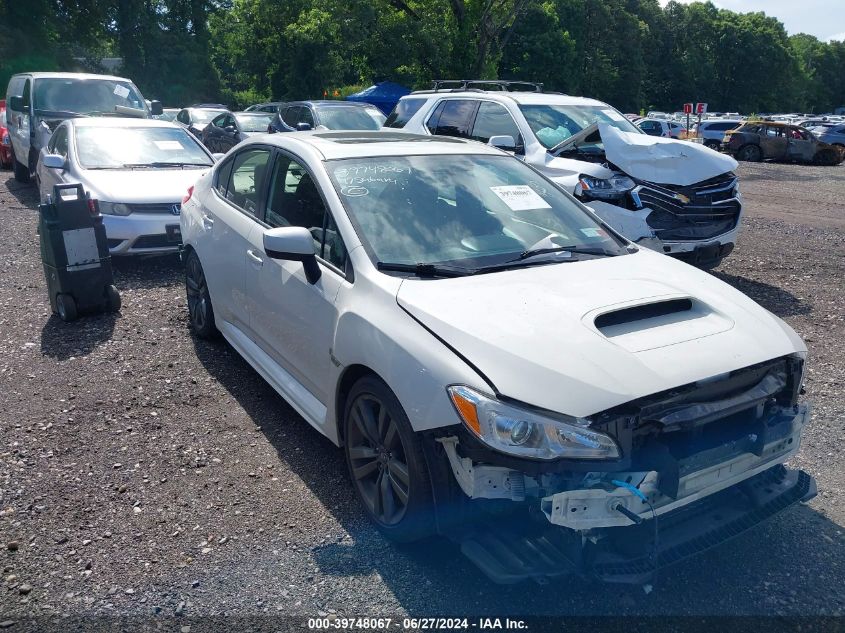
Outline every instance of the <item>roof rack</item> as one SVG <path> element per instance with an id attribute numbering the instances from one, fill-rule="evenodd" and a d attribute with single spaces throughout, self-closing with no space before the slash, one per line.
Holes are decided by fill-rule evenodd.
<path id="1" fill-rule="evenodd" d="M 468 79 L 454 80 L 438 79 L 432 81 L 433 85 L 433 89 L 436 93 L 441 90 L 480 90 L 479 86 L 492 86 L 494 90 L 503 91 L 512 91 L 543 92 L 543 83 L 524 81 L 498 80 L 466 80 Z"/>

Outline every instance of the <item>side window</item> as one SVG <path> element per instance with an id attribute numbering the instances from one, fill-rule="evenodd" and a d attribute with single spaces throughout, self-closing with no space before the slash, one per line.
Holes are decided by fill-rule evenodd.
<path id="1" fill-rule="evenodd" d="M 60 126 L 52 136 L 48 145 L 48 152 L 52 154 L 57 154 L 67 158 L 68 152 L 68 132 L 66 126 Z"/>
<path id="2" fill-rule="evenodd" d="M 265 216 L 265 222 L 272 227 L 293 226 L 303 227 L 309 230 L 314 240 L 316 254 L 344 271 L 346 264 L 346 250 L 333 219 L 326 209 L 323 201 L 311 176 L 299 162 L 280 154 L 274 166 Z"/>
<path id="3" fill-rule="evenodd" d="M 300 118 L 299 122 L 306 123 L 310 125 L 314 129 L 315 125 L 314 119 L 311 111 L 309 107 L 303 106 L 301 109 Z"/>
<path id="4" fill-rule="evenodd" d="M 219 195 L 225 198 L 226 197 L 227 189 L 230 179 L 234 162 L 233 160 L 226 160 L 218 169 L 216 173 L 215 187 Z"/>
<path id="5" fill-rule="evenodd" d="M 425 99 L 402 99 L 397 104 L 384 123 L 383 127 L 387 127 L 400 129 L 404 127 L 407 123 L 419 110 L 425 102 Z"/>
<path id="6" fill-rule="evenodd" d="M 444 106 L 439 118 L 434 134 L 462 138 L 469 138 L 469 128 L 472 117 L 479 102 L 474 100 L 463 100 L 456 99 L 445 101 Z"/>
<path id="7" fill-rule="evenodd" d="M 212 125 L 216 127 L 221 128 L 225 127 L 225 123 L 224 122 L 226 118 L 227 115 L 223 114 L 216 117 L 212 120 Z"/>
<path id="8" fill-rule="evenodd" d="M 290 127 L 295 128 L 298 121 L 299 113 L 301 108 L 298 106 L 292 106 L 287 108 L 282 116 L 284 123 Z"/>
<path id="9" fill-rule="evenodd" d="M 22 94 L 23 100 L 24 105 L 30 105 L 31 97 L 30 98 L 31 90 L 31 80 L 27 79 L 25 82 Z"/>
<path id="10" fill-rule="evenodd" d="M 426 126 L 431 134 L 435 134 L 438 124 L 441 115 L 446 104 L 446 101 L 441 101 L 435 108 L 433 112 L 429 117 Z"/>
<path id="11" fill-rule="evenodd" d="M 237 127 L 236 122 L 234 116 L 230 114 L 226 114 L 225 116 L 224 114 L 224 119 L 223 126 L 226 127 Z"/>
<path id="12" fill-rule="evenodd" d="M 500 104 L 486 101 L 481 101 L 473 128 L 471 138 L 474 140 L 486 143 L 493 136 L 502 135 L 511 136 L 517 146 L 521 145 L 522 141 L 518 127 L 510 114 L 505 107 Z"/>
<path id="13" fill-rule="evenodd" d="M 177 118 L 177 120 L 182 123 L 188 125 L 190 122 L 187 111 L 186 110 L 182 110 L 178 113 Z"/>
<path id="14" fill-rule="evenodd" d="M 236 155 L 233 162 L 231 177 L 227 189 L 225 198 L 248 213 L 257 217 L 259 212 L 261 197 L 264 187 L 270 155 L 270 151 L 266 149 L 251 149 L 240 152 Z"/>

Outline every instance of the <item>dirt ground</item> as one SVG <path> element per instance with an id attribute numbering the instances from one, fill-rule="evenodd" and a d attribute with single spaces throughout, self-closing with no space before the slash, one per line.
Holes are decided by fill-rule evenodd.
<path id="1" fill-rule="evenodd" d="M 808 505 L 794 507 L 744 536 L 662 573 L 648 595 L 640 587 L 608 586 L 576 580 L 502 587 L 491 584 L 443 538 L 412 547 L 396 547 L 380 537 L 364 518 L 346 474 L 342 453 L 308 426 L 226 343 L 194 340 L 188 329 L 181 265 L 175 257 L 116 262 L 116 282 L 123 296 L 123 311 L 64 324 L 49 311 L 36 234 L 36 193 L 0 171 L 0 402 L 0 625 L 12 631 L 37 630 L 53 616 L 164 616 L 187 625 L 201 615 L 371 616 L 498 615 L 842 615 L 845 610 L 845 299 L 845 167 L 756 164 L 739 168 L 746 212 L 737 251 L 714 273 L 786 320 L 806 339 L 810 349 L 806 399 L 813 404 L 813 419 L 794 464 L 817 477 L 820 495 Z"/>

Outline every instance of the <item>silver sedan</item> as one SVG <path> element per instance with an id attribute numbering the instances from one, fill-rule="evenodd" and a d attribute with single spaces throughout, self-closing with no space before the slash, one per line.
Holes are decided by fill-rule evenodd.
<path id="1" fill-rule="evenodd" d="M 214 164 L 215 157 L 183 128 L 168 122 L 146 119 L 87 117 L 70 119 L 57 127 L 47 145 L 41 150 L 36 171 L 41 200 L 45 202 L 52 193 L 54 185 L 64 183 L 81 183 L 92 199 L 98 200 L 105 225 L 110 253 L 114 255 L 125 255 L 175 252 L 181 244 L 179 220 L 182 199 L 194 182 Z"/>

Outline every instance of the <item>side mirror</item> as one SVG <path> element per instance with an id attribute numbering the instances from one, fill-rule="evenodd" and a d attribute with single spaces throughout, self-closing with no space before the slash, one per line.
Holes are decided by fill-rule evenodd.
<path id="1" fill-rule="evenodd" d="M 231 125 L 228 125 L 224 127 L 224 129 L 225 131 L 231 134 L 235 132 L 236 130 L 235 126 Z"/>
<path id="2" fill-rule="evenodd" d="M 219 162 L 221 159 L 225 157 L 225 153 L 213 153 L 212 156 L 215 161 L 215 162 Z"/>
<path id="3" fill-rule="evenodd" d="M 317 262 L 315 253 L 314 240 L 309 230 L 303 227 L 291 227 L 274 228 L 265 230 L 263 234 L 263 242 L 264 250 L 268 257 L 278 259 L 302 262 L 306 278 L 310 284 L 314 284 L 321 278 L 321 270 Z"/>
<path id="4" fill-rule="evenodd" d="M 509 151 L 514 151 L 516 143 L 512 135 L 496 135 L 490 137 L 487 144 L 490 146 Z"/>
<path id="5" fill-rule="evenodd" d="M 299 122 L 301 123 L 297 123 L 296 127 L 297 131 L 310 131 L 312 128 L 311 124 L 304 122 Z"/>
<path id="6" fill-rule="evenodd" d="M 29 112 L 29 105 L 25 103 L 22 96 L 12 96 L 9 101 L 9 109 L 14 111 L 23 112 Z"/>
<path id="7" fill-rule="evenodd" d="M 158 116 L 163 114 L 163 108 L 162 103 L 158 100 L 152 100 L 150 103 L 150 111 L 153 116 Z"/>
<path id="8" fill-rule="evenodd" d="M 60 155 L 52 154 L 45 154 L 42 160 L 42 164 L 47 168 L 52 169 L 59 169 L 64 170 L 66 166 L 66 161 L 64 157 Z"/>

